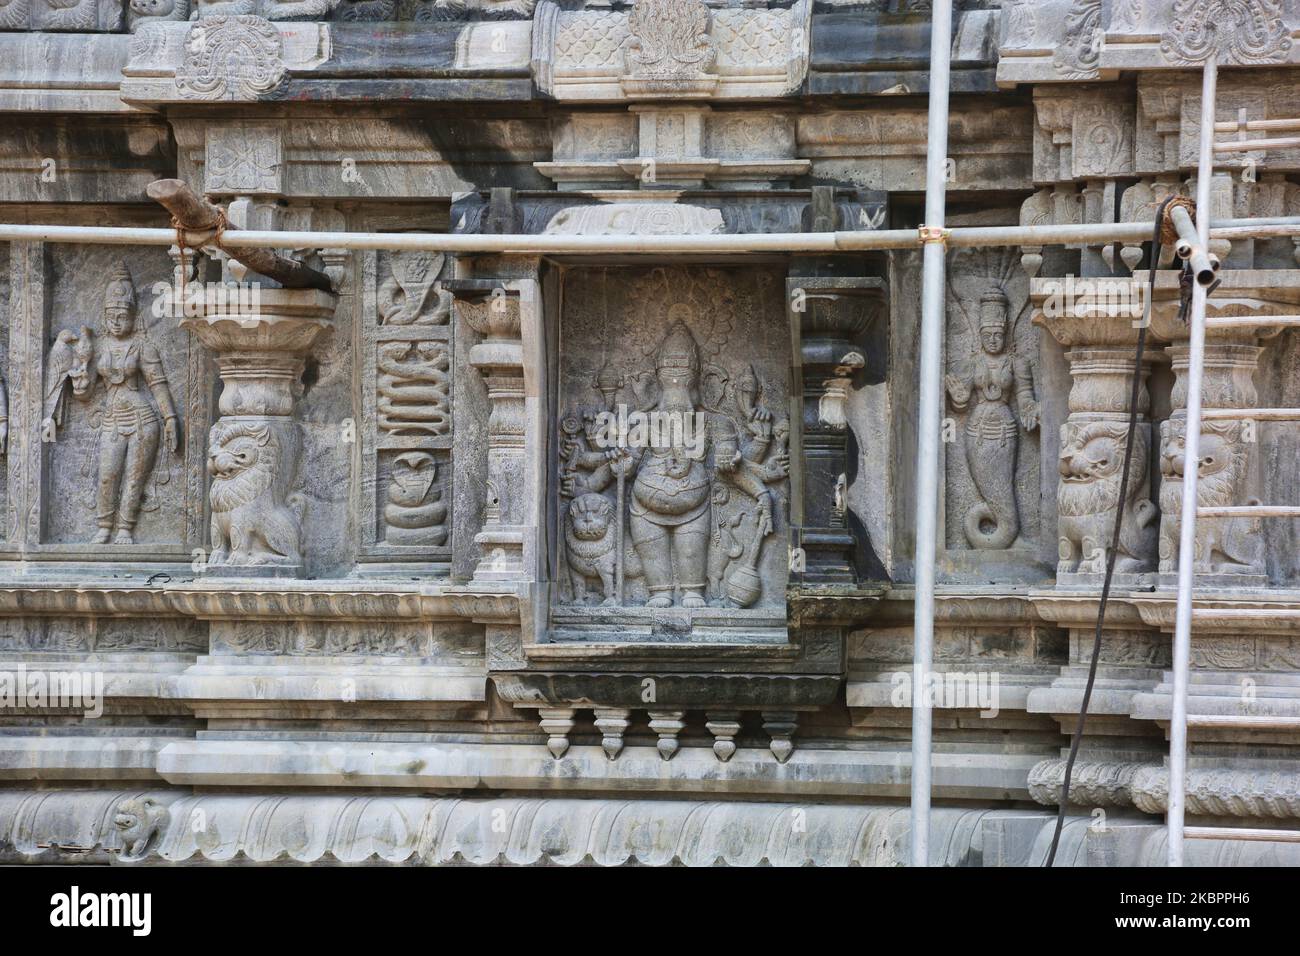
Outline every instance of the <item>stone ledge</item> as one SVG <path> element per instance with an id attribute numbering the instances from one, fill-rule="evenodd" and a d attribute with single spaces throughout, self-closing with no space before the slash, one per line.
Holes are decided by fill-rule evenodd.
<path id="1" fill-rule="evenodd" d="M 909 792 L 909 751 L 816 750 L 805 745 L 780 764 L 767 749 L 742 747 L 725 764 L 707 747 L 684 746 L 671 760 L 663 760 L 653 746 L 629 746 L 613 761 L 597 745 L 574 745 L 559 759 L 552 758 L 543 745 L 395 745 L 353 742 L 186 740 L 168 745 L 158 756 L 158 775 L 173 784 L 202 786 L 353 787 L 588 791 L 606 789 L 647 793 L 732 793 L 736 794 L 905 798 Z M 1027 776 L 1042 754 L 1002 755 L 939 752 L 934 757 L 934 795 L 940 799 L 1028 799 Z"/>

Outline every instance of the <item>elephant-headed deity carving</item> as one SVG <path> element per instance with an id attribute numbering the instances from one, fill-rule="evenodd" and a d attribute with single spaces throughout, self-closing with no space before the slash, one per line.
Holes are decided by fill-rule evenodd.
<path id="1" fill-rule="evenodd" d="M 949 403 L 954 410 L 965 414 L 965 459 L 976 500 L 968 509 L 962 522 L 965 536 L 972 549 L 1008 549 L 1015 545 L 1021 531 L 1021 516 L 1016 491 L 1016 473 L 1021 431 L 1037 431 L 1041 412 L 1035 393 L 1032 361 L 1014 350 L 1014 333 L 1019 317 L 1010 315 L 1010 300 L 1003 283 L 995 278 L 979 298 L 977 315 L 972 317 L 962 296 L 953 287 L 949 296 L 970 327 L 972 351 L 965 371 L 947 374 L 945 382 Z"/>
<path id="2" fill-rule="evenodd" d="M 1059 560 L 1058 573 L 1105 573 L 1106 551 L 1111 546 L 1127 436 L 1127 421 L 1104 419 L 1065 422 L 1062 426 L 1059 458 L 1058 519 Z M 1123 496 L 1124 517 L 1116 557 L 1116 570 L 1122 573 L 1138 573 L 1152 569 L 1159 512 L 1148 496 L 1148 433 L 1145 425 L 1135 431 L 1127 487 Z"/>
<path id="3" fill-rule="evenodd" d="M 87 403 L 97 394 L 96 384 L 102 382 L 104 398 L 98 413 L 100 427 L 98 456 L 97 531 L 92 543 L 134 544 L 136 526 L 150 476 L 155 472 L 160 436 L 171 453 L 180 450 L 180 429 L 161 355 L 137 321 L 136 295 L 128 268 L 122 263 L 112 275 L 106 289 L 103 306 L 103 335 L 98 338 L 88 326 L 59 332 L 47 358 L 42 432 L 46 440 L 55 440 L 66 421 L 69 396 Z M 155 481 L 160 484 L 168 480 L 165 468 Z"/>
<path id="4" fill-rule="evenodd" d="M 571 410 L 560 422 L 560 493 L 564 500 L 566 559 L 576 603 L 583 603 L 586 580 L 600 578 L 605 605 L 626 605 L 625 578 L 641 578 L 648 608 L 703 608 L 709 603 L 746 608 L 761 598 L 764 582 L 758 566 L 763 542 L 774 533 L 781 499 L 773 487 L 788 476 L 787 421 L 777 419 L 762 400 L 762 384 L 752 366 L 734 382 L 722 366 L 701 364 L 699 347 L 686 321 L 692 310 L 685 305 L 668 309 L 671 324 L 653 355 L 653 369 L 627 374 L 605 364 L 592 382 L 603 403 Z"/>
<path id="5" fill-rule="evenodd" d="M 1199 446 L 1200 464 L 1197 483 L 1197 508 L 1224 507 L 1239 504 L 1259 504 L 1257 500 L 1239 501 L 1247 480 L 1248 463 L 1247 430 L 1254 427 L 1253 421 L 1203 421 Z M 1257 574 L 1263 572 L 1262 555 L 1263 538 L 1260 520 L 1252 517 L 1206 517 L 1196 519 L 1193 570 L 1198 573 L 1233 574 Z M 1181 503 L 1186 461 L 1185 418 L 1162 421 L 1160 456 L 1162 483 L 1159 496 L 1162 515 L 1159 545 L 1159 571 L 1166 574 L 1176 570 L 1179 546 Z"/>
<path id="6" fill-rule="evenodd" d="M 301 563 L 301 530 L 306 498 L 292 487 L 300 437 L 295 425 L 232 418 L 216 421 L 209 434 L 208 470 L 212 479 L 210 491 L 212 553 L 209 564 L 246 566 L 295 565 Z"/>

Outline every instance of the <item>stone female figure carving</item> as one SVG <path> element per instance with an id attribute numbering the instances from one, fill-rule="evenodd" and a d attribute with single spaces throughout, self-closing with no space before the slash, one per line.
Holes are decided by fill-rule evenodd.
<path id="1" fill-rule="evenodd" d="M 66 329 L 59 333 L 47 359 L 43 436 L 54 441 L 66 418 L 68 392 L 81 401 L 91 400 L 97 379 L 103 383 L 105 395 L 100 421 L 97 503 L 97 532 L 91 543 L 135 544 L 134 533 L 147 481 L 156 463 L 160 432 L 164 435 L 169 451 L 179 451 L 180 429 L 159 351 L 136 326 L 136 297 L 129 271 L 121 264 L 108 283 L 103 306 L 103 338 L 97 339 L 86 325 L 76 333 Z M 154 402 L 139 388 L 142 379 Z"/>
<path id="2" fill-rule="evenodd" d="M 1039 426 L 1040 409 L 1035 398 L 1031 362 L 1008 351 L 1008 297 L 996 286 L 981 297 L 977 328 L 973 329 L 979 345 L 973 356 L 970 376 L 946 375 L 947 394 L 954 410 L 967 412 L 965 431 L 965 452 L 967 464 L 979 501 L 968 510 L 963 524 L 966 537 L 973 549 L 1006 549 L 1013 546 L 1019 534 L 1019 514 L 1014 487 L 1020 428 L 1033 432 Z M 960 299 L 954 293 L 953 299 L 965 313 Z M 1019 422 L 1011 403 L 1019 409 Z"/>

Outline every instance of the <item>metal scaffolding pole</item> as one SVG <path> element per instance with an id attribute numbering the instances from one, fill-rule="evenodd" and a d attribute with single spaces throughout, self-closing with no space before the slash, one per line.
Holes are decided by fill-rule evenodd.
<path id="1" fill-rule="evenodd" d="M 1187 711 L 1197 495 L 1205 339 L 1207 287 L 1196 281 L 1192 292 L 1185 434 L 1184 474 L 1181 507 L 1176 616 L 1173 650 L 1173 695 L 1171 716 L 1167 821 L 1167 862 L 1172 868 L 1183 865 L 1187 728 Z M 1210 189 L 1213 172 L 1213 144 L 1218 63 L 1212 53 L 1204 67 L 1197 186 L 1196 225 L 1200 251 L 1207 252 L 1210 235 Z"/>
<path id="2" fill-rule="evenodd" d="M 426 251 L 457 254 L 548 255 L 634 254 L 845 253 L 915 248 L 924 242 L 918 229 L 800 233 L 619 236 L 528 234 L 373 233 L 361 232 L 241 230 L 225 237 L 243 248 Z M 1029 245 L 1099 245 L 1115 242 L 1147 242 L 1150 238 L 1150 223 L 1098 223 L 1084 224 L 952 228 L 945 232 L 946 246 L 978 248 Z M 0 224 L 0 241 L 170 246 L 176 244 L 178 234 L 172 228 Z M 1226 220 L 1212 230 L 1211 237 L 1229 240 L 1300 235 L 1300 216 Z M 213 241 L 214 232 L 191 231 L 183 233 L 187 248 L 201 247 Z"/>
<path id="3" fill-rule="evenodd" d="M 923 243 L 919 402 L 917 425 L 916 506 L 914 562 L 914 633 L 912 687 L 911 802 L 910 860 L 912 867 L 928 866 L 931 791 L 932 703 L 927 690 L 933 655 L 934 597 L 942 386 L 941 366 L 944 325 L 946 263 L 945 226 L 952 0 L 936 0 L 933 7 L 930 57 L 925 216 L 921 238 Z"/>

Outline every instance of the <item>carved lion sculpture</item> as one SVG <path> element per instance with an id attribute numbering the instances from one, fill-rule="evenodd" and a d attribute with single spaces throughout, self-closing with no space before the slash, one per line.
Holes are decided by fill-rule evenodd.
<path id="1" fill-rule="evenodd" d="M 1248 459 L 1245 441 L 1246 421 L 1207 421 L 1202 424 L 1199 454 L 1200 464 L 1197 491 L 1197 507 L 1230 506 L 1237 503 L 1245 481 Z M 1206 517 L 1197 519 L 1193 569 L 1202 573 L 1255 573 L 1261 571 L 1261 531 L 1258 520 L 1247 518 Z M 1160 492 L 1160 505 L 1163 515 L 1160 532 L 1159 569 L 1164 574 L 1176 570 L 1180 530 L 1181 501 L 1185 463 L 1185 425 L 1183 421 L 1168 420 L 1162 423 L 1160 461 L 1163 480 Z"/>
<path id="2" fill-rule="evenodd" d="M 1059 573 L 1105 573 L 1106 551 L 1112 540 L 1128 423 L 1120 421 L 1089 421 L 1062 424 L 1059 464 L 1058 512 Z M 1158 509 L 1146 495 L 1148 468 L 1148 437 L 1142 426 L 1135 434 L 1128 486 L 1124 498 L 1125 515 L 1116 560 L 1116 571 L 1133 573 L 1149 570 L 1155 549 Z"/>
<path id="3" fill-rule="evenodd" d="M 212 545 L 214 549 L 210 562 L 243 565 L 298 564 L 301 560 L 301 524 L 303 500 L 299 495 L 285 495 L 288 475 L 282 474 L 280 439 L 270 426 L 257 422 L 219 421 L 210 434 L 208 469 L 213 478 L 210 492 Z"/>
<path id="4" fill-rule="evenodd" d="M 565 538 L 569 575 L 575 603 L 584 603 L 586 596 L 586 585 L 589 579 L 600 579 L 604 597 L 603 606 L 613 606 L 619 604 L 615 581 L 617 545 L 613 502 L 601 494 L 589 493 L 575 498 L 570 505 L 565 530 Z M 626 578 L 640 577 L 642 573 L 641 563 L 630 543 L 624 542 L 624 574 Z"/>
<path id="5" fill-rule="evenodd" d="M 170 809 L 150 797 L 135 797 L 124 800 L 117 808 L 113 821 L 122 841 L 122 859 L 138 860 L 145 856 L 153 840 L 165 827 L 170 818 Z"/>

